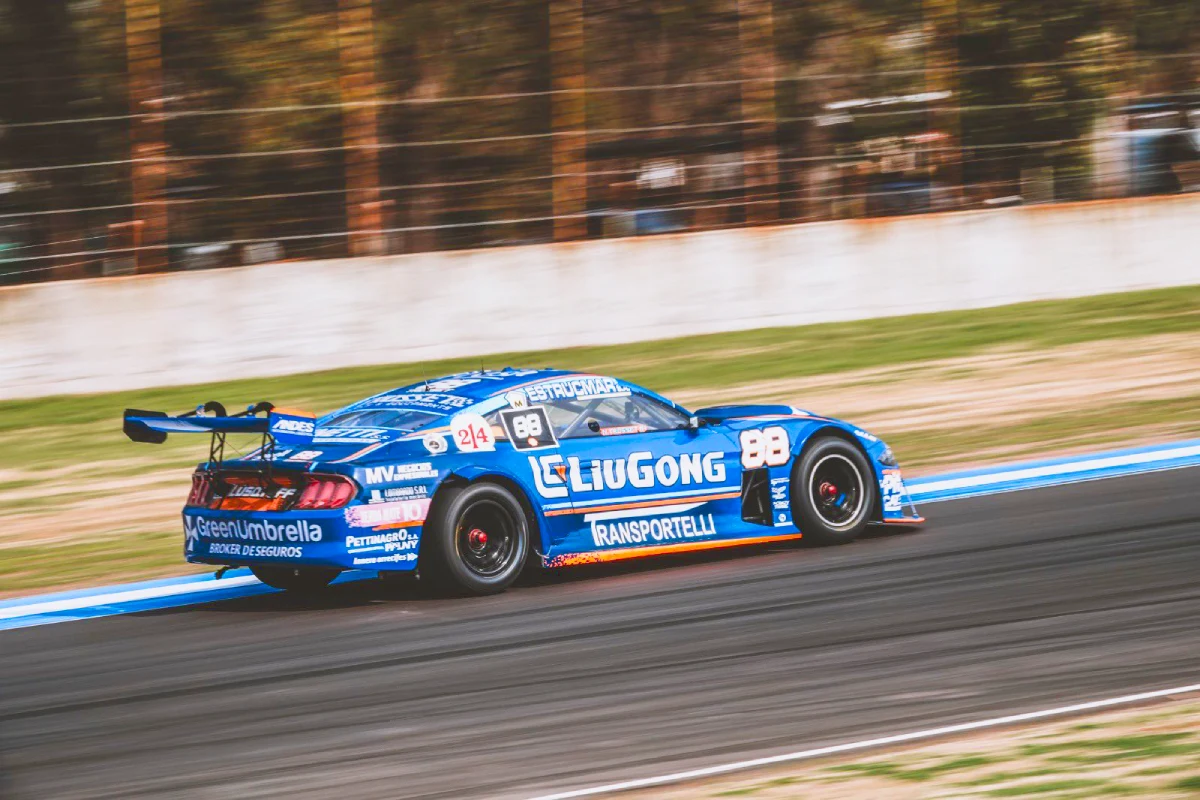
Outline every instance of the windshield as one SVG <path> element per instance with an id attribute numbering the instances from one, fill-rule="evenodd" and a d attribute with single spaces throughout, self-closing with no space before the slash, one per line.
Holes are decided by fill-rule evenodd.
<path id="1" fill-rule="evenodd" d="M 410 432 L 420 429 L 443 418 L 444 414 L 436 412 L 410 409 L 392 409 L 363 409 L 343 411 L 321 421 L 321 427 L 374 428 L 384 428 Z"/>

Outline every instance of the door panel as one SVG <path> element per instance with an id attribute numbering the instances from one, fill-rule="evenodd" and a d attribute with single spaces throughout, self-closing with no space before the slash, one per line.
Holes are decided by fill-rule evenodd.
<path id="1" fill-rule="evenodd" d="M 747 528 L 740 515 L 740 479 L 739 451 L 733 439 L 717 428 L 678 430 L 560 439 L 556 463 L 543 465 L 553 473 L 562 472 L 562 479 L 545 488 L 565 494 L 570 502 L 546 513 L 570 518 L 572 522 L 559 529 L 564 535 L 552 545 L 552 555 L 647 548 L 688 549 L 689 544 L 740 536 Z"/>

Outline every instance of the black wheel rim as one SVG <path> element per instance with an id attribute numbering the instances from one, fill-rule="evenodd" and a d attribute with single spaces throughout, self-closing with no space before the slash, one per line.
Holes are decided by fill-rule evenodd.
<path id="1" fill-rule="evenodd" d="M 853 527 L 859 520 L 863 508 L 866 491 L 862 475 L 851 460 L 843 455 L 834 453 L 822 457 L 814 467 L 810 481 L 810 500 L 819 517 L 829 527 L 840 530 Z"/>
<path id="2" fill-rule="evenodd" d="M 456 548 L 461 561 L 472 573 L 484 578 L 491 578 L 503 573 L 512 565 L 518 549 L 518 528 L 509 510 L 495 501 L 481 500 L 474 503 L 461 515 L 456 529 L 455 540 Z"/>

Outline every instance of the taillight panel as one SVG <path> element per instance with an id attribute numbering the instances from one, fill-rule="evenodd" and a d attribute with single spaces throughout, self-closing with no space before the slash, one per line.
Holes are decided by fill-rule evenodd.
<path id="1" fill-rule="evenodd" d="M 307 475 L 308 481 L 292 510 L 338 509 L 346 506 L 353 498 L 357 492 L 357 486 L 348 478 L 338 475 Z"/>
<path id="2" fill-rule="evenodd" d="M 192 475 L 192 488 L 187 500 L 187 506 L 200 506 L 214 510 L 249 511 L 329 510 L 343 508 L 358 494 L 358 485 L 345 476 L 330 474 L 267 474 L 254 472 L 232 472 L 226 473 L 198 471 Z"/>
<path id="3" fill-rule="evenodd" d="M 211 499 L 213 484 L 212 473 L 198 471 L 192 475 L 192 486 L 186 502 L 188 506 L 207 506 Z"/>

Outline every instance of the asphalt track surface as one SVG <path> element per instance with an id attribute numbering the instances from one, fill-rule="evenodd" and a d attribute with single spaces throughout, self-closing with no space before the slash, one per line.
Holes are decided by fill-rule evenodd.
<path id="1" fill-rule="evenodd" d="M 1200 678 L 1200 469 L 1185 469 L 927 506 L 928 525 L 919 532 L 883 531 L 843 548 L 792 547 L 552 574 L 495 599 L 428 599 L 368 581 L 338 587 L 317 604 L 273 596 L 5 632 L 0 635 L 0 757 L 10 776 L 0 795 L 17 798 L 334 797 L 519 797 L 1193 682 Z"/>

